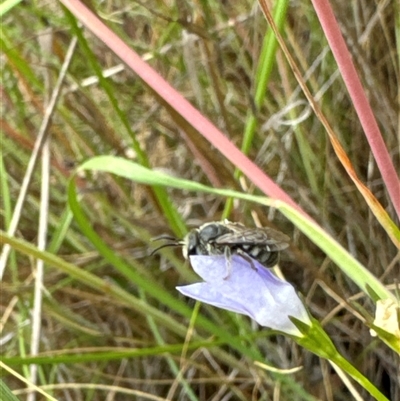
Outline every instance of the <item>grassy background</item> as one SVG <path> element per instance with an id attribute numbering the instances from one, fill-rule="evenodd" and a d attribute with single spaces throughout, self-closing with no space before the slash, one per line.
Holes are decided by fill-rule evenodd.
<path id="1" fill-rule="evenodd" d="M 190 137 L 178 128 L 168 112 L 128 69 L 87 30 L 82 30 L 82 37 L 73 54 L 56 112 L 52 116 L 49 140 L 51 167 L 36 168 L 15 237 L 37 244 L 42 182 L 49 178 L 47 251 L 60 259 L 48 259 L 45 267 L 42 316 L 32 314 L 35 264 L 32 257 L 12 253 L 1 286 L 2 355 L 9 358 L 7 363 L 28 379 L 30 370 L 21 360 L 30 354 L 31 331 L 35 321 L 41 325 L 38 384 L 59 400 L 169 399 L 218 400 L 232 399 L 349 400 L 349 389 L 328 363 L 299 348 L 289 339 L 255 327 L 248 319 L 191 302 L 177 294 L 175 286 L 196 279 L 178 251 L 166 249 L 151 257 L 152 237 L 165 233 L 181 236 L 187 228 L 222 218 L 226 199 L 207 194 L 166 189 L 163 205 L 149 188 L 115 176 L 92 173 L 81 174 L 77 181 L 81 206 L 98 236 L 111 248 L 119 268 L 104 259 L 79 228 L 69 211 L 67 196 L 68 179 L 79 164 L 96 155 L 117 155 L 191 181 L 260 194 L 248 180 L 235 178 L 234 166 L 200 137 Z M 383 283 L 392 284 L 399 276 L 399 254 L 336 158 L 320 122 L 311 112 L 282 54 L 277 51 L 263 104 L 257 111 L 254 100 L 257 63 L 267 24 L 254 2 L 138 2 L 117 1 L 90 4 L 103 21 L 240 147 L 249 112 L 254 111 L 259 124 L 248 154 L 278 184 Z M 2 38 L 1 227 L 7 228 L 45 110 L 72 36 L 77 33 L 77 22 L 56 2 L 22 2 L 3 17 Z M 373 340 L 358 311 L 360 307 L 373 315 L 373 304 L 323 253 L 275 210 L 236 200 L 229 216 L 231 220 L 277 228 L 292 237 L 290 249 L 281 256 L 281 271 L 304 296 L 314 316 L 322 322 L 341 353 L 391 399 L 399 399 L 398 358 L 384 344 Z M 309 78 L 308 84 L 314 94 L 320 93 L 322 107 L 357 172 L 391 215 L 395 216 L 354 111 L 310 3 L 292 2 L 286 14 L 284 36 L 293 56 Z M 370 0 L 355 3 L 332 2 L 395 166 L 399 169 L 399 61 L 394 2 L 384 2 L 377 8 Z M 267 372 L 255 366 L 253 360 L 261 360 L 280 370 L 303 366 L 298 373 Z M 24 399 L 24 386 L 10 374 L 3 380 Z M 179 219 L 166 218 L 165 204 L 169 204 Z M 109 72 L 106 80 L 96 81 L 96 69 Z M 362 399 L 369 398 L 359 387 Z M 25 249 L 33 257 L 34 249 Z"/>

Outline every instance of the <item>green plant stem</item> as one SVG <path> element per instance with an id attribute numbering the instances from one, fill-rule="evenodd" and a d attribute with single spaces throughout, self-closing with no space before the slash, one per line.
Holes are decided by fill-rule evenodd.
<path id="1" fill-rule="evenodd" d="M 382 394 L 375 386 L 350 363 L 341 355 L 338 352 L 331 361 L 345 372 L 347 373 L 366 390 L 378 401 L 389 401 L 389 399 Z"/>
<path id="2" fill-rule="evenodd" d="M 275 56 L 278 44 L 272 29 L 268 29 L 264 39 L 259 60 L 257 67 L 255 83 L 254 105 L 257 112 L 262 105 L 267 91 L 269 79 L 275 63 Z M 253 111 L 250 107 L 247 118 L 244 135 L 242 141 L 241 149 L 243 153 L 247 155 L 249 153 L 257 127 L 257 118 Z M 279 30 L 282 30 L 286 21 L 286 17 L 289 0 L 280 0 L 276 2 L 274 9 L 274 19 Z M 222 217 L 223 218 L 227 218 L 232 210 L 233 204 L 233 198 L 228 198 L 226 202 Z M 236 169 L 234 175 L 235 179 L 239 179 L 241 173 L 239 169 Z"/>
<path id="3" fill-rule="evenodd" d="M 328 335 L 318 321 L 310 316 L 312 324 L 310 326 L 294 317 L 290 317 L 292 321 L 303 334 L 303 337 L 293 337 L 297 343 L 317 355 L 333 363 L 349 375 L 366 390 L 377 400 L 382 401 L 389 401 L 370 381 L 339 353 L 334 344 Z"/>

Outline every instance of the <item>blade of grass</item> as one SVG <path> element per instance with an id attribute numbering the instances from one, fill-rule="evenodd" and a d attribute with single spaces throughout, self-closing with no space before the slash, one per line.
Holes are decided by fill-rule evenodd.
<path id="1" fill-rule="evenodd" d="M 338 140 L 334 131 L 322 111 L 319 105 L 308 88 L 297 65 L 291 55 L 280 33 L 275 25 L 267 4 L 264 0 L 259 0 L 265 16 L 270 24 L 289 63 L 296 78 L 312 108 L 322 124 L 325 128 L 337 157 L 343 166 L 379 222 L 385 230 L 396 247 L 400 249 L 400 239 L 399 230 L 388 214 L 366 185 L 359 179 L 355 170 L 348 156 Z M 390 192 L 396 188 L 396 197 L 391 199 L 397 202 L 396 209 L 400 206 L 400 182 L 391 178 L 389 183 L 391 186 Z M 388 153 L 386 161 L 391 166 L 391 161 Z M 387 154 L 381 150 L 381 155 Z"/>
<path id="2" fill-rule="evenodd" d="M 114 94 L 112 87 L 104 76 L 96 58 L 90 49 L 88 44 L 82 33 L 82 29 L 78 27 L 77 22 L 73 15 L 66 8 L 65 12 L 71 26 L 79 41 L 80 46 L 82 47 L 88 61 L 95 72 L 101 86 L 107 95 L 113 109 L 119 118 L 122 124 L 132 141 L 132 146 L 140 163 L 146 167 L 150 166 L 146 153 L 142 149 L 134 133 L 131 128 L 130 124 L 126 115 L 119 106 L 118 100 Z M 169 197 L 162 187 L 152 187 L 153 194 L 149 192 L 149 196 L 154 196 L 156 202 L 159 206 L 173 231 L 178 236 L 183 236 L 187 231 L 185 223 L 173 205 Z"/>
<path id="3" fill-rule="evenodd" d="M 124 305 L 142 314 L 151 316 L 173 332 L 185 337 L 186 327 L 178 323 L 167 314 L 130 294 L 123 289 L 107 280 L 103 280 L 96 276 L 48 252 L 38 250 L 35 246 L 23 240 L 15 238 L 0 230 L 0 243 L 8 244 L 13 248 L 32 257 L 42 259 L 47 265 L 55 267 L 89 287 L 113 297 Z M 77 201 L 75 189 L 71 179 L 69 191 L 69 197 L 70 205 L 76 220 L 85 234 L 96 246 L 101 254 L 132 282 L 139 286 L 151 296 L 183 316 L 190 318 L 192 310 L 185 302 L 173 296 L 154 281 L 149 281 L 138 274 L 107 247 L 90 227 L 90 222 L 85 218 Z M 203 316 L 199 316 L 197 322 L 202 328 L 217 336 L 243 354 L 252 359 L 262 359 L 260 355 L 253 352 L 243 345 L 241 340 L 232 337 L 231 333 L 224 328 L 213 323 Z M 136 165 L 141 169 L 148 170 L 142 166 Z"/>
<path id="4" fill-rule="evenodd" d="M 255 84 L 256 87 L 254 100 L 257 111 L 261 107 L 265 97 L 268 86 L 269 79 L 274 65 L 275 65 L 275 57 L 278 43 L 271 29 L 268 29 L 267 33 L 265 36 L 261 51 L 260 57 L 257 68 Z M 254 136 L 257 122 L 256 116 L 252 113 L 250 113 L 247 119 L 244 135 L 241 148 L 242 152 L 246 154 L 249 152 Z M 287 9 L 289 4 L 289 0 L 279 0 L 274 5 L 273 17 L 279 31 L 282 31 L 286 21 Z"/>
<path id="5" fill-rule="evenodd" d="M 125 349 L 121 347 L 104 351 L 100 348 L 99 352 L 95 352 L 91 349 L 77 351 L 73 349 L 62 350 L 60 354 L 48 356 L 44 355 L 23 358 L 19 357 L 4 357 L 3 361 L 9 365 L 14 366 L 19 366 L 23 364 L 30 364 L 34 363 L 40 365 L 45 365 L 50 363 L 55 364 L 60 364 L 89 363 L 105 361 L 120 360 L 124 358 L 139 358 L 149 356 L 162 355 L 163 353 L 180 354 L 185 344 L 168 344 L 159 346 L 133 349 L 129 348 Z M 196 341 L 187 345 L 189 349 L 196 349 L 200 347 L 204 347 L 209 348 L 223 344 L 223 341 L 214 340 L 209 341 Z"/>
<path id="6" fill-rule="evenodd" d="M 64 5 L 86 26 L 101 40 L 123 61 L 138 75 L 158 99 L 161 104 L 167 104 L 174 109 L 177 115 L 182 119 L 188 122 L 195 130 L 203 135 L 207 140 L 248 177 L 257 186 L 265 193 L 272 197 L 283 201 L 302 211 L 302 210 L 285 191 L 282 190 L 278 185 L 250 160 L 219 130 L 195 108 L 179 93 L 169 84 L 135 52 L 131 49 L 80 2 L 73 0 L 60 0 Z"/>
<path id="7" fill-rule="evenodd" d="M 27 81 L 32 85 L 24 85 L 25 89 L 30 90 L 36 89 L 42 92 L 43 86 L 39 79 L 37 78 L 32 69 L 27 61 L 23 56 L 19 54 L 17 50 L 9 39 L 7 34 L 0 27 L 0 47 L 6 56 L 8 61 L 12 66 L 15 72 L 19 77 L 23 78 L 23 82 Z"/>
<path id="8" fill-rule="evenodd" d="M 0 378 L 0 395 L 2 396 L 2 400 L 5 401 L 19 401 L 18 399 L 5 384 Z"/>
<path id="9" fill-rule="evenodd" d="M 278 43 L 271 29 L 267 29 L 267 32 L 264 38 L 256 73 L 254 102 L 257 112 L 265 99 L 266 92 L 268 87 L 268 83 L 273 67 L 275 64 L 275 57 Z M 247 155 L 251 147 L 257 127 L 257 117 L 250 107 L 246 122 L 244 135 L 242 141 L 241 149 L 243 153 Z M 282 30 L 286 19 L 287 10 L 289 2 L 288 0 L 278 0 L 274 7 L 274 19 L 279 30 Z M 233 201 L 228 198 L 223 213 L 223 218 L 228 217 L 233 206 Z M 240 176 L 240 170 L 236 169 L 234 175 L 237 180 Z"/>
<path id="10" fill-rule="evenodd" d="M 66 58 L 66 60 L 61 69 L 50 100 L 45 112 L 35 144 L 35 146 L 29 161 L 18 198 L 15 207 L 13 215 L 8 231 L 12 235 L 14 234 L 17 228 L 21 214 L 23 205 L 35 170 L 39 155 L 49 133 L 48 129 L 50 125 L 52 117 L 58 101 L 65 75 L 67 71 L 77 42 L 75 37 L 73 38 L 69 46 Z M 0 282 L 2 279 L 11 247 L 5 246 L 2 251 L 0 257 Z"/>
<path id="11" fill-rule="evenodd" d="M 4 165 L 3 154 L 2 149 L 0 152 L 0 173 L 1 193 L 2 211 L 3 209 L 4 217 L 5 227 L 8 227 L 11 221 L 12 217 L 12 206 L 10 190 L 8 179 L 8 173 L 6 170 L 6 166 Z M 10 256 L 11 261 L 10 263 L 12 282 L 17 282 L 18 272 L 17 273 L 15 253 L 11 251 Z"/>
<path id="12" fill-rule="evenodd" d="M 94 170 L 112 173 L 132 180 L 136 182 L 148 185 L 158 185 L 178 188 L 183 190 L 198 191 L 205 192 L 227 197 L 231 197 L 258 203 L 276 208 L 280 211 L 336 263 L 347 276 L 351 279 L 366 293 L 376 302 L 374 295 L 370 293 L 370 287 L 379 299 L 385 299 L 394 297 L 377 278 L 373 275 L 324 230 L 315 222 L 294 208 L 284 202 L 263 197 L 240 193 L 232 190 L 211 188 L 199 183 L 177 178 L 158 171 L 153 171 L 128 160 L 111 156 L 101 156 L 90 159 L 81 165 L 78 170 Z M 76 202 L 71 192 L 70 197 L 70 202 Z M 79 219 L 83 216 L 78 216 Z"/>
<path id="13" fill-rule="evenodd" d="M 45 251 L 41 251 L 33 245 L 23 240 L 10 236 L 2 231 L 0 231 L 0 243 L 9 244 L 15 249 L 23 253 L 42 260 L 47 264 L 60 270 L 82 283 L 100 292 L 110 295 L 123 304 L 144 314 L 149 314 L 175 332 L 182 335 L 186 334 L 186 328 L 172 321 L 170 317 L 161 312 L 156 308 L 142 301 L 115 285 L 65 261 L 57 256 Z M 139 283 L 150 294 L 157 297 L 162 302 L 168 304 L 176 311 L 187 316 L 191 315 L 191 309 L 181 301 L 167 293 L 162 287 L 156 287 L 155 283 L 147 283 L 132 270 L 129 266 L 126 266 L 126 276 L 133 282 Z"/>
<path id="14" fill-rule="evenodd" d="M 386 186 L 388 192 L 398 216 L 400 219 L 400 182 L 397 173 L 383 139 L 373 112 L 352 60 L 352 57 L 347 47 L 329 1 L 325 0 L 312 0 L 313 5 L 325 34 L 342 76 L 367 139 L 376 162 Z M 359 190 L 365 198 L 364 191 Z"/>
<path id="15" fill-rule="evenodd" d="M 131 308 L 144 315 L 151 316 L 156 321 L 180 336 L 185 337 L 187 328 L 178 323 L 167 314 L 139 299 L 113 284 L 81 269 L 47 252 L 40 251 L 33 245 L 25 241 L 11 237 L 4 232 L 0 230 L 0 243 L 8 243 L 16 250 L 36 258 L 41 258 L 49 266 L 55 267 L 81 282 L 96 290 L 107 294 L 127 307 Z M 226 344 L 239 352 L 241 356 L 245 356 L 252 360 L 265 362 L 265 357 L 257 349 L 248 347 L 242 338 L 234 336 L 222 326 L 215 325 L 202 315 L 198 315 L 196 319 L 196 325 L 216 336 L 217 340 L 212 341 L 211 352 L 215 353 L 219 358 L 240 371 L 247 372 L 248 368 L 241 361 L 237 361 L 233 356 L 219 348 L 218 345 Z M 88 355 L 60 356 L 17 357 L 2 358 L 6 363 L 26 366 L 31 363 L 40 364 L 57 363 L 60 357 L 60 363 L 93 362 L 93 360 L 118 359 L 131 356 L 124 352 L 120 353 L 92 354 Z M 146 355 L 146 353 L 157 354 L 164 352 L 182 351 L 182 344 L 177 344 L 140 350 L 127 350 L 138 355 Z M 305 399 L 311 401 L 312 397 L 290 378 L 283 375 L 271 373 L 275 378 L 290 386 Z M 173 304 L 166 304 L 172 309 L 189 318 L 193 315 L 191 309 L 178 298 L 174 298 Z M 183 346 L 188 349 L 197 348 L 203 346 L 208 347 L 211 342 L 197 341 L 202 339 L 195 333 L 192 342 Z M 155 288 L 154 292 L 148 291 L 152 296 L 158 297 L 160 291 L 164 293 L 163 289 Z M 137 165 L 138 168 L 147 170 L 143 166 Z M 166 299 L 161 295 L 158 299 Z M 227 195 L 232 197 L 232 192 Z M 86 225 L 90 223 L 85 220 Z"/>
<path id="16" fill-rule="evenodd" d="M 0 5 L 0 18 L 4 16 L 7 12 L 19 4 L 22 0 L 4 0 Z"/>
<path id="17" fill-rule="evenodd" d="M 17 378 L 21 381 L 26 384 L 28 388 L 32 389 L 43 395 L 47 399 L 53 401 L 58 401 L 56 399 L 45 392 L 39 387 L 35 385 L 27 380 L 17 372 L 9 367 L 4 363 L 0 360 L 0 368 L 6 371 L 10 374 Z M 18 400 L 4 384 L 0 379 L 0 389 L 2 397 L 1 400 L 4 401 L 13 401 L 16 399 Z M 7 398 L 3 398 L 3 396 L 6 397 Z"/>
<path id="18" fill-rule="evenodd" d="M 164 356 L 171 371 L 176 379 L 176 382 L 180 384 L 183 388 L 187 397 L 192 401 L 197 401 L 198 398 L 190 386 L 190 384 L 183 376 L 180 371 L 179 367 L 173 358 L 168 354 Z M 160 332 L 159 328 L 156 323 L 151 317 L 147 316 L 146 318 L 153 335 L 156 340 L 158 345 L 162 347 L 166 346 L 166 344 L 162 334 Z M 140 296 L 144 300 L 146 299 L 145 294 L 142 290 Z M 184 344 L 183 344 L 181 353 L 183 352 L 187 343 L 186 340 Z M 172 397 L 168 397 L 168 399 L 172 399 Z"/>

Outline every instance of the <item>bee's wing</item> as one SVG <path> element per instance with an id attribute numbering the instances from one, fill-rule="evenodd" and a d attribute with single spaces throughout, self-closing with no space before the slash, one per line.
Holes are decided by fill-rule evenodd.
<path id="1" fill-rule="evenodd" d="M 268 246 L 270 251 L 278 251 L 286 249 L 288 247 L 290 238 L 281 232 L 268 228 L 247 228 L 243 226 L 241 227 L 236 226 L 234 230 L 215 239 L 215 243 L 219 245 L 257 245 L 261 246 L 263 245 Z"/>

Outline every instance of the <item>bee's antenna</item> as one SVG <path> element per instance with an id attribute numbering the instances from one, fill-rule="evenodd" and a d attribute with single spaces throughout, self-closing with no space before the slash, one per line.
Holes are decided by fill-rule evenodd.
<path id="1" fill-rule="evenodd" d="M 163 248 L 170 247 L 178 246 L 181 244 L 177 243 L 167 243 L 165 244 L 164 244 L 160 246 L 153 250 L 150 254 L 150 256 L 152 256 L 161 249 Z"/>
<path id="2" fill-rule="evenodd" d="M 171 235 L 162 234 L 162 235 L 155 237 L 151 239 L 152 242 L 160 240 L 167 240 L 174 241 L 174 243 L 178 241 L 175 237 L 169 236 Z"/>
<path id="3" fill-rule="evenodd" d="M 173 242 L 169 242 L 162 245 L 153 250 L 150 254 L 150 256 L 152 256 L 161 249 L 167 247 L 179 246 L 182 244 L 181 243 L 177 238 L 167 235 L 160 235 L 160 236 L 152 238 L 151 240 L 152 242 L 155 241 L 164 240 L 171 241 Z"/>

